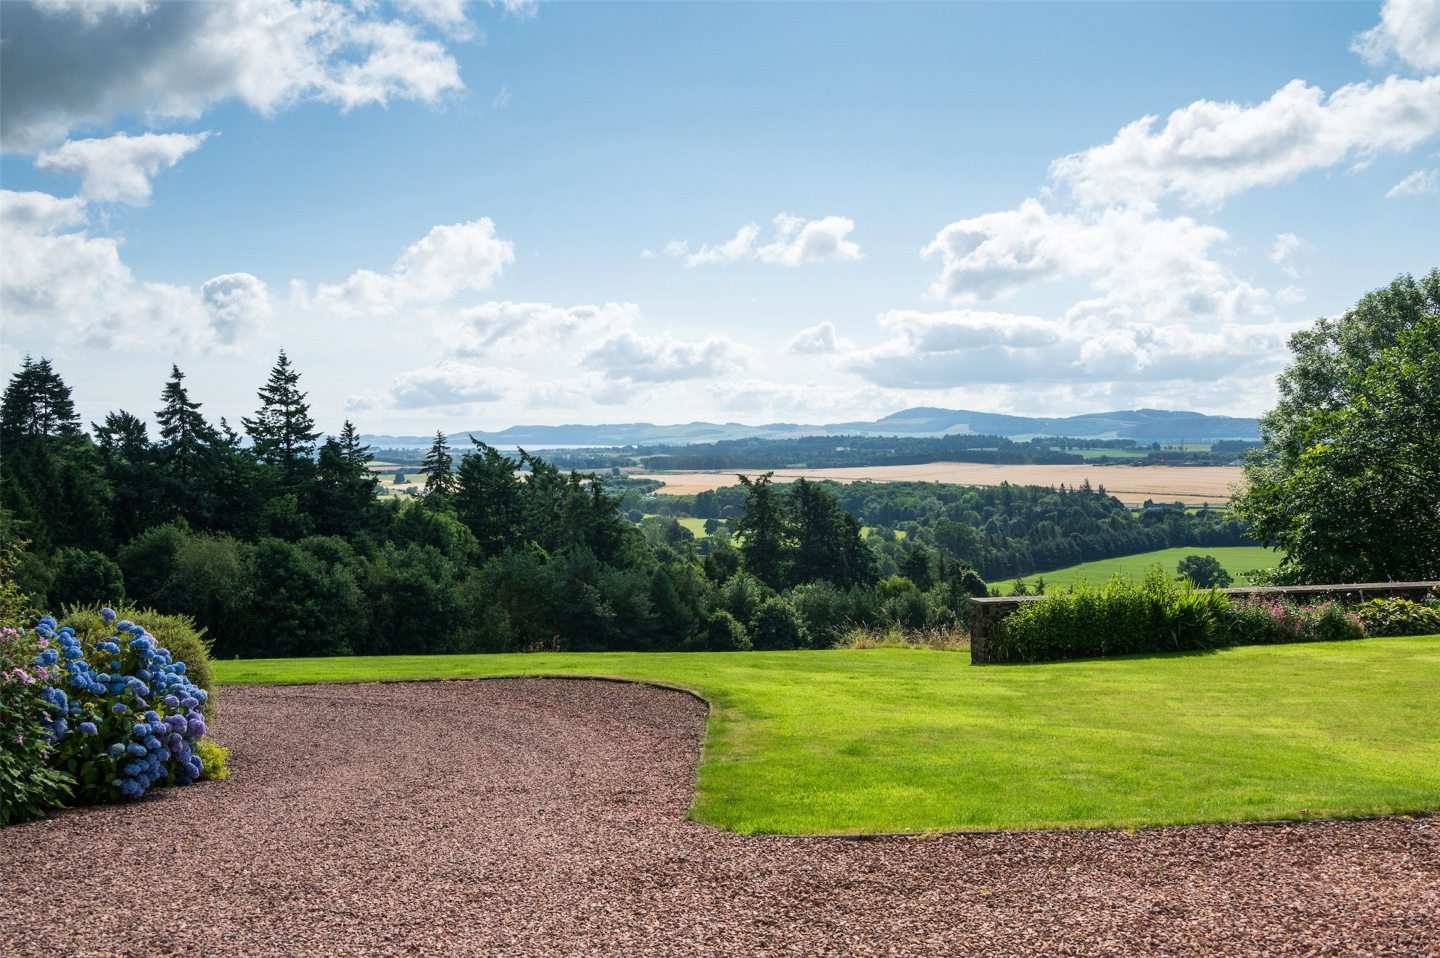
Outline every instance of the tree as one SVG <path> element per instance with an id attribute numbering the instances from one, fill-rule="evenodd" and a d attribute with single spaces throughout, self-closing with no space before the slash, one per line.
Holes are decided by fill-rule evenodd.
<path id="1" fill-rule="evenodd" d="M 280 467 L 283 483 L 292 487 L 302 483 L 309 475 L 315 440 L 320 436 L 309 413 L 308 397 L 298 386 L 300 374 L 294 370 L 283 348 L 266 384 L 257 392 L 261 403 L 254 418 L 244 417 L 241 423 L 253 442 L 256 457 L 263 463 Z"/>
<path id="2" fill-rule="evenodd" d="M 458 483 L 452 468 L 453 458 L 449 449 L 447 439 L 443 431 L 437 431 L 434 441 L 422 462 L 420 471 L 426 475 L 425 490 L 427 497 L 434 496 L 441 502 L 458 488 Z"/>
<path id="3" fill-rule="evenodd" d="M 1215 557 L 1208 555 L 1188 555 L 1181 559 L 1177 567 L 1178 578 L 1188 579 L 1200 588 L 1226 588 L 1232 584 L 1233 578 Z"/>
<path id="4" fill-rule="evenodd" d="M 1279 403 L 1260 422 L 1264 446 L 1246 457 L 1247 488 L 1235 499 L 1235 509 L 1261 541 L 1283 551 L 1279 574 L 1287 582 L 1393 581 L 1436 578 L 1440 573 L 1440 436 L 1440 268 L 1419 280 L 1404 274 L 1385 288 L 1371 292 L 1339 318 L 1321 319 L 1313 329 L 1297 333 L 1289 343 L 1295 359 L 1279 378 Z"/>
<path id="5" fill-rule="evenodd" d="M 21 369 L 14 373 L 0 401 L 0 442 L 7 444 L 28 438 L 54 439 L 81 436 L 80 420 L 74 409 L 70 388 L 65 384 L 48 359 L 33 360 L 28 355 L 22 363 Z"/>
<path id="6" fill-rule="evenodd" d="M 787 558 L 791 545 L 790 524 L 779 495 L 772 482 L 773 473 L 768 472 L 754 479 L 743 475 L 738 477 L 746 493 L 745 514 L 739 521 L 737 532 L 743 539 L 739 550 L 744 568 L 747 572 L 774 589 L 783 589 L 787 581 Z"/>

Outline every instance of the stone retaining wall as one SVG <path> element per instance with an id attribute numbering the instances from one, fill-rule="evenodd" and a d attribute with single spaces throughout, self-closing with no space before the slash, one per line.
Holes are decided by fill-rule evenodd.
<path id="1" fill-rule="evenodd" d="M 1262 596 L 1291 597 L 1303 600 L 1322 599 L 1337 599 L 1349 602 L 1357 602 L 1375 598 L 1407 598 L 1419 601 L 1433 589 L 1440 588 L 1440 581 L 1415 582 L 1354 583 L 1298 586 L 1244 587 L 1217 590 L 1226 595 L 1244 597 Z M 988 664 L 988 640 L 1001 620 L 1024 603 L 1044 600 L 1045 595 L 973 598 L 970 625 L 971 656 L 972 664 Z"/>

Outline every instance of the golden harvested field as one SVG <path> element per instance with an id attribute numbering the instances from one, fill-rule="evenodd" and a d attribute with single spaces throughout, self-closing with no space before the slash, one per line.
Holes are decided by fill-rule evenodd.
<path id="1" fill-rule="evenodd" d="M 1242 480 L 1243 472 L 1239 466 L 1140 466 L 1076 464 L 1072 465 L 994 465 L 974 463 L 939 462 L 919 465 L 774 470 L 776 482 L 789 482 L 798 478 L 886 482 L 917 481 L 993 487 L 1005 482 L 1022 485 L 1077 486 L 1088 479 L 1092 486 L 1104 485 L 1108 493 L 1128 504 L 1139 504 L 1148 499 L 1163 502 L 1221 505 L 1228 503 L 1230 488 Z M 734 472 L 635 473 L 635 477 L 657 479 L 665 483 L 659 494 L 690 494 L 737 484 Z M 747 470 L 752 475 L 764 470 Z"/>

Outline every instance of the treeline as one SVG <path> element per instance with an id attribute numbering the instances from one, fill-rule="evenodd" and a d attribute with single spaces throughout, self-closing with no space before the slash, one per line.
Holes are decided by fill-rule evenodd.
<path id="1" fill-rule="evenodd" d="M 1003 484 L 992 487 L 970 487 L 919 482 L 874 483 L 858 482 L 845 484 L 825 482 L 818 485 L 861 525 L 877 531 L 868 540 L 885 567 L 887 558 L 895 569 L 916 549 L 927 549 L 974 568 L 985 580 L 998 580 L 1048 571 L 1079 563 L 1168 548 L 1255 544 L 1245 523 L 1224 510 L 1192 509 L 1176 506 L 1131 510 L 1100 487 L 1044 487 Z M 645 499 L 646 511 L 676 516 L 728 519 L 743 515 L 746 507 L 744 487 L 729 487 L 687 496 L 654 495 Z"/>
<path id="2" fill-rule="evenodd" d="M 509 457 L 481 443 L 456 454 L 440 436 L 421 464 L 427 491 L 418 502 L 379 499 L 369 451 L 348 421 L 339 435 L 321 440 L 296 372 L 283 352 L 258 396 L 257 412 L 234 427 L 208 421 L 176 367 L 161 392 L 154 437 L 140 416 L 119 409 L 83 430 L 68 387 L 47 359 L 27 359 L 6 387 L 0 409 L 0 531 L 8 543 L 27 542 L 14 574 L 17 584 L 44 605 L 121 601 L 192 616 L 209 631 L 219 656 L 284 656 L 551 649 L 602 650 L 793 648 L 830 645 L 848 627 L 898 623 L 911 628 L 952 626 L 985 584 L 969 566 L 926 550 L 907 557 L 906 574 L 883 575 L 894 562 L 867 545 L 859 523 L 826 491 L 806 482 L 781 490 L 762 475 L 743 486 L 735 540 L 723 534 L 699 544 L 674 522 L 636 526 L 599 476 L 563 471 L 536 455 Z"/>
<path id="3" fill-rule="evenodd" d="M 749 438 L 702 443 L 646 445 L 643 449 L 554 451 L 551 458 L 563 468 L 588 469 L 640 466 L 653 470 L 766 470 L 788 468 L 822 468 L 919 464 L 937 461 L 950 461 L 992 464 L 1074 464 L 1084 462 L 1081 456 L 1029 442 L 1015 442 L 1004 437 L 979 435 L 952 435 L 932 438 L 853 436 L 816 436 L 781 439 Z"/>

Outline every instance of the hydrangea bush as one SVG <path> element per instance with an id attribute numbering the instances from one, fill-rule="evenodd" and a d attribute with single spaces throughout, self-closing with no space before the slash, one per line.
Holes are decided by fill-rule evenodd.
<path id="1" fill-rule="evenodd" d="M 36 654 L 35 665 L 46 670 L 47 681 L 40 691 L 45 707 L 40 724 L 51 745 L 50 764 L 73 777 L 75 798 L 83 803 L 139 798 L 159 783 L 189 784 L 202 776 L 202 761 L 197 748 L 206 731 L 203 709 L 209 693 L 189 681 L 185 662 L 175 660 L 142 625 L 117 620 L 112 609 L 102 613 L 114 634 L 86 648 L 70 626 L 60 627 L 52 616 L 43 617 L 33 632 L 47 645 Z"/>

